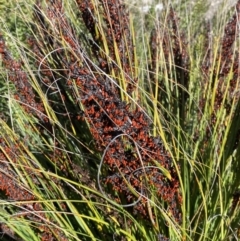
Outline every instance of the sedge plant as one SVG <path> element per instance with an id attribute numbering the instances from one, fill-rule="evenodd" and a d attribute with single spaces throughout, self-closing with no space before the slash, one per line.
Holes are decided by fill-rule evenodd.
<path id="1" fill-rule="evenodd" d="M 74 1 L 56 0 L 19 1 L 15 0 L 1 7 L 0 50 L 1 67 L 0 88 L 1 99 L 0 134 L 0 228 L 3 240 L 157 240 L 217 240 L 239 240 L 239 234 L 239 124 L 239 30 L 240 2 L 227 11 L 225 7 L 209 20 L 204 17 L 209 4 L 204 1 L 173 3 L 164 0 L 160 12 L 154 5 L 144 14 L 137 4 L 115 0 L 78 0 Z"/>

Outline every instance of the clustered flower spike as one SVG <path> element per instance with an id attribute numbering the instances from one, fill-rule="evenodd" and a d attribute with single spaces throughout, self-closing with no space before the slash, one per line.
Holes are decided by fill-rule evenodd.
<path id="1" fill-rule="evenodd" d="M 225 25 L 223 36 L 220 43 L 220 47 L 215 63 L 214 69 L 212 71 L 213 59 L 213 54 L 210 46 L 212 43 L 209 24 L 207 29 L 206 48 L 206 54 L 204 60 L 202 64 L 203 77 L 203 86 L 208 83 L 211 83 L 211 88 L 217 88 L 214 91 L 215 95 L 214 102 L 214 107 L 212 110 L 210 123 L 207 128 L 207 136 L 210 137 L 212 130 L 216 124 L 217 118 L 217 114 L 223 105 L 224 104 L 227 116 L 231 110 L 231 105 L 224 100 L 226 91 L 227 90 L 228 94 L 228 99 L 238 101 L 239 97 L 240 97 L 236 90 L 237 84 L 237 80 L 239 76 L 239 51 L 235 47 L 236 39 L 239 35 L 238 27 L 240 15 L 240 1 L 238 1 L 236 5 L 235 12 L 229 22 Z M 200 101 L 200 108 L 201 112 L 203 111 L 206 104 L 206 98 Z M 231 77 L 230 82 L 229 80 L 230 85 L 227 89 L 226 83 L 226 79 Z M 236 134 L 236 146 L 240 137 Z"/>
<path id="2" fill-rule="evenodd" d="M 150 136 L 150 122 L 143 109 L 138 106 L 134 111 L 129 105 L 122 101 L 118 89 L 110 87 L 114 85 L 113 80 L 108 77 L 98 74 L 92 75 L 94 68 L 91 70 L 86 66 L 82 66 L 78 71 L 78 75 L 72 73 L 71 77 L 76 79 L 76 81 L 84 108 L 86 119 L 90 124 L 90 129 L 99 150 L 103 151 L 107 148 L 106 154 L 104 157 L 104 164 L 108 166 L 104 180 L 106 184 L 123 196 L 127 197 L 127 202 L 133 203 L 136 197 L 126 184 L 127 179 L 133 188 L 139 193 L 147 193 L 147 187 L 142 187 L 141 181 L 143 177 L 150 181 L 151 185 L 155 187 L 157 195 L 164 201 L 168 203 L 168 208 L 177 221 L 181 223 L 181 216 L 178 208 L 181 203 L 181 196 L 179 192 L 179 182 L 177 173 L 174 165 L 161 140 Z M 119 12 L 115 14 L 116 9 L 111 6 L 119 6 L 119 9 L 125 9 L 121 5 L 120 1 L 113 1 L 109 0 L 101 2 L 105 10 L 107 5 L 111 16 L 106 19 L 107 25 L 110 29 L 107 33 L 107 38 L 111 47 L 110 41 L 116 41 L 119 46 L 123 46 L 124 36 L 118 27 L 121 25 Z M 85 23 L 90 32 L 95 31 L 94 10 L 88 1 L 81 1 L 80 8 Z M 148 215 L 145 198 L 133 207 L 139 214 Z M 148 166 L 156 166 L 155 160 L 161 166 L 168 170 L 172 180 L 167 179 L 158 168 L 148 168 Z M 127 61 L 123 61 L 122 65 L 124 72 L 128 74 L 129 70 Z M 140 147 L 139 152 L 141 159 L 137 154 L 134 142 L 129 140 L 131 139 Z M 128 141 L 124 138 L 115 138 L 119 135 L 125 135 L 130 137 Z M 109 55 L 114 59 L 114 49 L 110 49 Z M 120 51 L 121 60 L 124 60 L 124 53 Z M 117 197 L 116 201 L 122 202 Z M 93 32 L 93 38 L 95 38 L 95 33 Z M 90 62 L 87 66 L 92 66 Z M 123 15 L 124 20 L 126 15 Z"/>

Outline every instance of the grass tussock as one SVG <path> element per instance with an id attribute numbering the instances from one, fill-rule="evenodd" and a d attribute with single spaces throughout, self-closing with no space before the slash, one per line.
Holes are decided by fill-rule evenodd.
<path id="1" fill-rule="evenodd" d="M 1 19 L 0 38 L 0 55 L 1 63 L 0 92 L 1 96 L 0 137 L 0 228 L 3 240 L 131 240 L 239 240 L 239 170 L 240 166 L 239 151 L 240 122 L 239 117 L 239 32 L 240 2 L 228 12 L 224 11 L 218 16 L 206 21 L 201 18 L 207 3 L 196 2 L 191 9 L 192 14 L 185 16 L 183 11 L 190 11 L 185 5 L 175 6 L 165 2 L 160 12 L 153 7 L 145 14 L 119 0 L 78 0 L 69 2 L 64 0 L 44 1 L 37 0 L 26 3 L 21 1 L 5 2 L 1 11 L 10 10 L 9 15 Z"/>

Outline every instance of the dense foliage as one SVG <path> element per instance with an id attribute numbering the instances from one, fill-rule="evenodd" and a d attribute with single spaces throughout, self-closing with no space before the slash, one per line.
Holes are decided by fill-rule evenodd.
<path id="1" fill-rule="evenodd" d="M 5 3 L 6 9 L 11 10 L 9 15 L 1 19 L 0 42 L 1 75 L 0 80 L 1 107 L 0 126 L 0 226 L 3 240 L 120 240 L 239 240 L 239 170 L 240 166 L 239 153 L 240 124 L 239 115 L 239 32 L 240 2 L 230 11 L 208 21 L 201 20 L 201 15 L 190 14 L 184 18 L 184 8 L 165 3 L 160 13 L 153 7 L 145 14 L 119 0 L 78 0 L 74 1 L 54 0 L 39 0 L 29 3 L 16 1 Z"/>

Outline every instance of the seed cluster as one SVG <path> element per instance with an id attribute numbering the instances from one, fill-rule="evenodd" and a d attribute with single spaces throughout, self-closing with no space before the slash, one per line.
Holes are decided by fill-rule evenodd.
<path id="1" fill-rule="evenodd" d="M 18 92 L 19 93 L 14 96 L 17 101 L 23 106 L 27 113 L 30 113 L 39 118 L 40 120 L 43 119 L 46 121 L 46 119 L 44 116 L 44 109 L 43 104 L 38 102 L 34 93 L 34 91 L 29 81 L 29 78 L 26 73 L 22 68 L 23 63 L 21 61 L 17 61 L 12 58 L 9 52 L 6 47 L 5 42 L 1 33 L 0 34 L 0 55 L 3 62 L 4 67 L 7 72 L 9 80 L 13 83 L 18 91 Z"/>
<path id="2" fill-rule="evenodd" d="M 214 106 L 210 124 L 207 131 L 208 135 L 212 135 L 210 130 L 216 125 L 217 114 L 223 103 L 227 114 L 230 114 L 231 105 L 224 100 L 224 96 L 227 88 L 225 79 L 228 78 L 229 74 L 232 73 L 230 81 L 230 85 L 228 88 L 228 98 L 231 100 L 237 96 L 236 101 L 239 99 L 236 92 L 236 87 L 237 81 L 239 74 L 239 51 L 233 48 L 236 41 L 237 36 L 239 36 L 237 29 L 240 15 L 240 1 L 237 2 L 236 9 L 236 13 L 232 17 L 230 21 L 226 24 L 223 37 L 221 41 L 221 48 L 219 51 L 216 63 L 217 66 L 214 66 L 212 78 L 212 88 L 216 88 L 216 94 L 214 102 Z M 210 67 L 212 66 L 212 55 L 211 50 L 209 47 L 211 40 L 210 38 L 207 38 L 208 42 L 206 44 L 206 57 L 202 65 L 202 69 L 205 77 L 203 81 L 208 81 L 211 77 L 211 71 Z M 202 111 L 206 103 L 206 100 L 202 99 L 200 104 Z M 208 36 L 209 34 L 210 29 L 208 27 Z M 216 82 L 217 82 L 216 87 L 214 87 Z"/>
<path id="3" fill-rule="evenodd" d="M 1 168 L 0 175 L 0 190 L 4 191 L 5 195 L 11 200 L 21 201 L 26 200 L 33 200 L 34 196 L 30 193 L 26 187 L 22 186 L 20 182 L 18 182 L 17 177 L 17 175 L 12 169 L 11 163 L 9 161 L 10 159 L 13 163 L 17 163 L 17 157 L 20 153 L 19 151 L 19 147 L 14 144 L 13 142 L 11 146 L 7 146 L 6 140 L 5 142 L 3 138 L 0 138 L 0 170 Z"/>
<path id="4" fill-rule="evenodd" d="M 155 161 L 161 166 L 167 169 L 170 173 L 171 177 L 171 181 L 166 179 L 159 170 L 152 168 L 147 171 L 147 179 L 151 180 L 151 184 L 156 188 L 158 194 L 164 201 L 168 202 L 173 215 L 180 221 L 180 219 L 177 207 L 181 200 L 178 189 L 179 185 L 176 169 L 171 160 L 160 139 L 149 136 L 149 130 L 150 128 L 149 121 L 142 109 L 130 110 L 129 105 L 121 101 L 117 93 L 112 92 L 100 81 L 90 76 L 85 75 L 84 79 L 81 75 L 80 77 L 83 81 L 79 81 L 79 90 L 83 100 L 81 101 L 85 108 L 85 118 L 91 125 L 90 129 L 99 150 L 104 150 L 107 146 L 107 151 L 103 162 L 109 166 L 108 175 L 104 181 L 111 184 L 114 190 L 125 194 L 129 202 L 133 202 L 135 198 L 133 194 L 125 184 L 123 176 L 127 179 L 130 179 L 130 183 L 138 192 L 142 192 L 139 189 L 141 181 L 141 175 L 143 175 L 143 167 L 154 166 L 156 165 Z M 111 140 L 122 134 L 128 136 L 138 144 L 142 163 L 136 153 L 136 149 L 133 142 L 124 140 L 118 137 L 111 145 Z M 146 214 L 143 206 L 139 211 Z M 87 95 L 91 89 L 91 96 Z"/>
<path id="5" fill-rule="evenodd" d="M 184 123 L 185 116 L 187 111 L 186 109 L 187 105 L 188 97 L 189 80 L 190 76 L 189 74 L 190 60 L 188 52 L 189 46 L 185 34 L 181 31 L 178 17 L 174 10 L 170 6 L 169 12 L 165 18 L 166 24 L 162 25 L 161 18 L 156 22 L 155 26 L 151 32 L 150 40 L 149 44 L 150 48 L 150 57 L 149 66 L 151 79 L 155 82 L 158 81 L 160 86 L 161 90 L 158 95 L 158 99 L 161 104 L 170 103 L 174 106 L 178 106 L 179 110 L 180 118 L 182 122 L 184 128 L 186 123 Z M 176 83 L 175 86 L 171 92 L 171 98 L 166 94 L 169 90 L 169 86 L 172 82 Z M 169 121 L 169 115 L 167 112 L 165 115 L 166 120 Z M 167 76 L 170 82 L 169 84 L 164 76 Z"/>
<path id="6" fill-rule="evenodd" d="M 181 222 L 181 216 L 178 208 L 181 203 L 181 196 L 179 193 L 179 183 L 175 167 L 169 155 L 165 149 L 160 139 L 149 136 L 150 128 L 150 123 L 143 109 L 138 107 L 133 109 L 127 104 L 121 100 L 119 92 L 116 88 L 112 88 L 113 80 L 99 75 L 92 76 L 90 70 L 86 67 L 77 71 L 81 74 L 76 78 L 79 89 L 81 98 L 81 102 L 84 106 L 86 119 L 91 125 L 90 129 L 99 150 L 107 150 L 104 159 L 104 163 L 109 167 L 104 179 L 106 184 L 110 184 L 113 190 L 125 196 L 125 202 L 132 203 L 136 198 L 133 193 L 126 184 L 127 179 L 130 184 L 138 193 L 147 194 L 147 187 L 142 187 L 142 176 L 149 180 L 148 184 L 154 186 L 158 196 L 168 203 L 170 211 L 177 221 Z M 112 36 L 109 30 L 107 36 L 110 41 L 116 41 L 119 45 L 119 49 L 121 49 L 121 41 L 123 35 L 118 27 L 122 25 L 120 15 L 115 13 L 115 8 L 112 8 L 116 1 L 103 1 L 103 7 L 109 6 L 110 18 L 107 18 L 107 25 L 113 34 Z M 84 1 L 80 9 L 83 13 L 83 18 L 85 18 L 86 26 L 91 32 L 94 28 L 94 20 L 89 21 L 89 18 L 85 17 L 86 12 L 90 10 Z M 147 215 L 146 200 L 143 200 L 133 207 L 140 213 Z M 167 179 L 157 168 L 148 168 L 148 166 L 156 166 L 155 162 L 168 170 L 171 176 L 171 180 Z M 129 72 L 128 64 L 124 59 L 124 53 L 120 51 L 119 54 L 122 61 L 125 72 Z M 110 49 L 110 56 L 114 57 L 114 49 Z M 134 141 L 139 148 L 138 156 Z M 124 134 L 126 138 L 117 137 Z M 91 12 L 91 16 L 94 16 L 94 12 Z M 123 9 L 121 6 L 117 9 Z M 118 5 L 122 5 L 117 1 Z M 115 39 L 111 39 L 113 35 Z M 120 199 L 115 199 L 120 202 Z"/>
<path id="7" fill-rule="evenodd" d="M 115 76 L 120 76 L 120 78 L 124 79 L 126 85 L 126 92 L 131 93 L 135 87 L 137 83 L 137 78 L 134 74 L 134 49 L 133 40 L 130 29 L 129 23 L 129 19 L 125 5 L 121 1 L 117 0 L 101 0 L 99 9 L 95 10 L 91 2 L 86 0 L 84 1 L 77 1 L 80 10 L 82 15 L 83 20 L 89 32 L 92 36 L 91 45 L 94 55 L 98 59 L 99 63 L 99 67 L 106 73 L 110 74 L 114 73 Z M 105 25 L 104 24 L 104 29 L 100 30 L 97 21 L 97 15 L 96 11 L 101 12 Z M 114 85 L 112 88 L 116 88 Z M 104 45 L 104 40 L 106 42 Z"/>
<path id="8" fill-rule="evenodd" d="M 19 179 L 18 175 L 14 170 L 13 165 L 20 167 L 25 165 L 24 169 L 25 175 L 31 176 L 32 180 L 35 185 L 40 185 L 39 179 L 44 180 L 44 177 L 38 171 L 37 167 L 33 170 L 30 164 L 29 167 L 19 161 L 20 156 L 25 155 L 28 159 L 28 155 L 22 151 L 21 144 L 18 139 L 13 141 L 0 138 L 0 189 L 4 194 L 10 202 L 13 201 L 23 201 L 23 203 L 18 205 L 15 209 L 14 217 L 23 217 L 27 219 L 39 223 L 38 228 L 41 232 L 41 241 L 55 240 L 59 240 L 64 241 L 68 240 L 65 236 L 62 231 L 57 228 L 51 227 L 52 219 L 48 226 L 45 224 L 49 222 L 49 219 L 42 206 L 39 202 L 36 202 L 37 198 L 30 190 L 29 186 L 23 184 Z M 4 223 L 0 223 L 0 229 L 2 233 L 7 235 L 17 240 L 19 239 L 16 234 Z M 66 211 L 66 207 L 61 203 L 61 211 Z M 53 179 L 58 185 L 60 187 L 59 181 Z M 48 188 L 52 188 L 46 183 L 45 183 Z"/>

